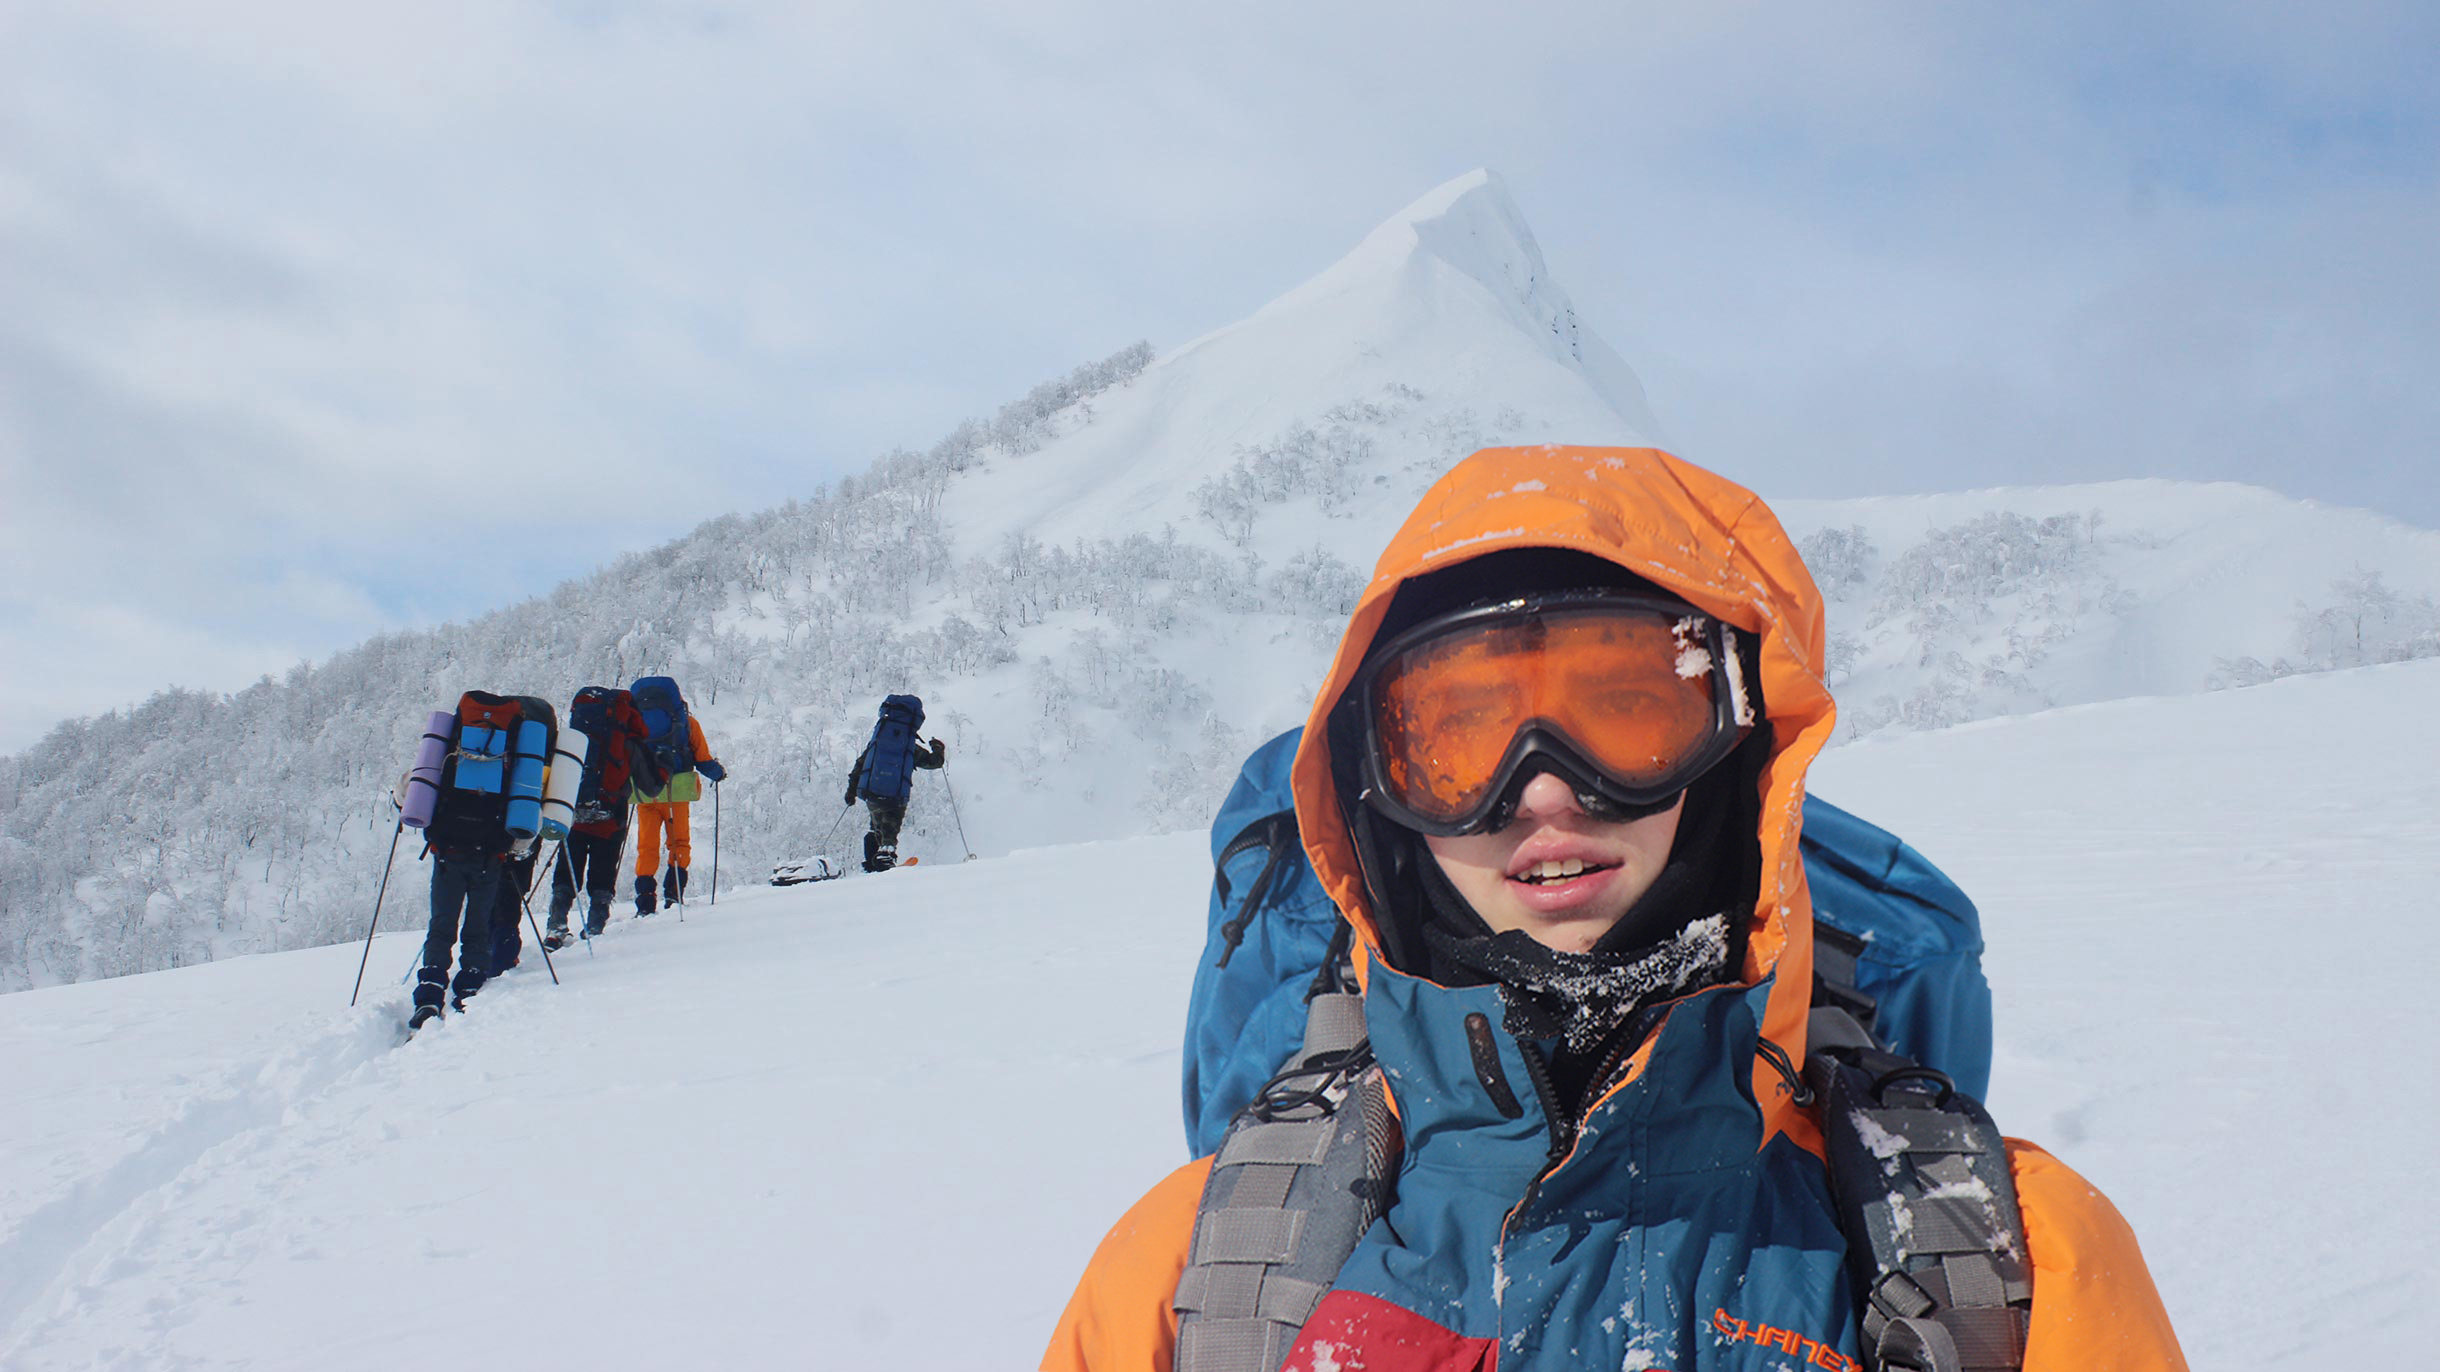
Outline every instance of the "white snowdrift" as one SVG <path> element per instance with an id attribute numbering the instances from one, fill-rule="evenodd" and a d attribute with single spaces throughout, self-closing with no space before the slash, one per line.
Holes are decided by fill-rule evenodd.
<path id="1" fill-rule="evenodd" d="M 1209 870 L 1201 834 L 1176 834 L 728 896 L 675 921 L 618 922 L 594 954 L 563 954 L 559 988 L 530 960 L 458 1019 L 399 1045 L 409 933 L 380 938 L 366 1008 L 342 1008 L 357 950 L 335 947 L 0 997 L 0 1364 L 10 1368 L 793 1367 L 1030 1367 L 1089 1250 L 1122 1207 L 1183 1155 L 1176 1097 L 1178 1035 Z M 1982 901 L 1999 1012 L 1996 1114 L 2084 1170 L 2135 1222 L 2197 1368 L 2411 1367 L 2435 1270 L 2427 1160 L 2435 1126 L 2416 1004 L 2440 948 L 2430 910 L 2440 813 L 2440 663 L 2414 663 L 2191 698 L 2124 701 L 1850 746 L 1823 759 L 1817 789 L 1906 835 Z"/>

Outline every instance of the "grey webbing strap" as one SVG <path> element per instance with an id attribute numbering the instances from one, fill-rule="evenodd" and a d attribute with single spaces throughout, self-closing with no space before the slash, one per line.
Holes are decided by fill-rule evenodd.
<path id="1" fill-rule="evenodd" d="M 1328 1287 L 1267 1272 L 1253 1263 L 1192 1264 L 1182 1276 L 1173 1308 L 1224 1318 L 1259 1317 L 1301 1326 Z"/>
<path id="2" fill-rule="evenodd" d="M 1909 1059 L 1874 1046 L 1851 1019 L 1835 1009 L 1815 1008 L 1808 1041 L 1827 1047 L 1810 1055 L 1806 1076 L 1819 1094 L 1832 1189 L 1859 1287 L 1868 1294 L 1861 1320 L 1867 1368 L 1934 1372 L 2010 1372 L 2023 1366 L 2032 1288 L 2023 1224 L 2002 1138 L 1982 1107 Z"/>
<path id="3" fill-rule="evenodd" d="M 1264 1264 L 1293 1262 L 1305 1217 L 1302 1212 L 1289 1210 L 1241 1210 L 1231 1207 L 1213 1211 L 1204 1217 L 1210 1223 L 1197 1225 L 1190 1262 L 1197 1264 Z"/>
<path id="4" fill-rule="evenodd" d="M 1227 1205 L 1233 1208 L 1278 1208 L 1284 1205 L 1297 1173 L 1297 1166 L 1259 1163 L 1250 1163 L 1233 1168 L 1236 1182 L 1227 1199 Z"/>
<path id="5" fill-rule="evenodd" d="M 1205 1319 L 1181 1324 L 1173 1362 L 1174 1372 L 1217 1372 L 1222 1369 L 1259 1368 L 1269 1372 L 1285 1361 L 1294 1332 L 1270 1321 L 1257 1318 L 1239 1319 Z"/>
<path id="6" fill-rule="evenodd" d="M 1328 1153 L 1335 1130 L 1335 1120 L 1326 1116 L 1308 1121 L 1270 1121 L 1232 1132 L 1225 1138 L 1215 1168 L 1250 1163 L 1304 1165 L 1318 1163 Z"/>
<path id="7" fill-rule="evenodd" d="M 1965 1366 L 1959 1350 L 1947 1329 L 1938 1320 L 1910 1318 L 1892 1321 L 1882 1328 L 1872 1342 L 1872 1366 L 1884 1369 L 1909 1369 L 1918 1372 L 1952 1372 Z"/>
<path id="8" fill-rule="evenodd" d="M 1307 1056 L 1320 1052 L 1344 1052 L 1365 1041 L 1368 1033 L 1361 996 L 1352 993 L 1317 996 L 1309 1005 L 1306 1038 L 1301 1052 Z"/>
<path id="9" fill-rule="evenodd" d="M 1179 1317 L 1174 1372 L 1275 1372 L 1381 1203 L 1394 1130 L 1379 1079 L 1368 1067 L 1349 1081 L 1351 1053 L 1365 1042 L 1360 997 L 1351 992 L 1317 995 L 1309 1005 L 1306 1042 L 1293 1061 L 1310 1075 L 1282 1074 L 1293 1089 L 1241 1111 L 1225 1136 L 1204 1189 L 1187 1265 L 1172 1302 Z"/>

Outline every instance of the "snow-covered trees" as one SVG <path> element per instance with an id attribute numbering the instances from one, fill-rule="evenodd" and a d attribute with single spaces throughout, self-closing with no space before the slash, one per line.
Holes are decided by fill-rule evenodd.
<path id="1" fill-rule="evenodd" d="M 743 873 L 815 851 L 840 818 L 836 798 L 881 694 L 1009 679 L 1036 707 L 1021 729 L 949 710 L 936 723 L 963 765 L 982 761 L 1035 785 L 1101 750 L 1126 758 L 1137 790 L 1101 799 L 1140 824 L 1198 823 L 1224 790 L 1245 741 L 1223 720 L 1203 672 L 1170 659 L 1220 616 L 1265 616 L 1334 629 L 1362 586 L 1362 574 L 1328 547 L 1307 547 L 1273 568 L 1153 529 L 1058 547 L 1021 534 L 994 548 L 956 548 L 941 520 L 940 498 L 949 480 L 983 462 L 1021 461 L 1050 437 L 1089 422 L 1092 399 L 1140 374 L 1152 353 L 1141 343 L 1042 386 L 921 453 L 893 450 L 861 474 L 771 510 L 712 519 L 685 536 L 467 624 L 384 636 L 228 696 L 171 689 L 131 711 L 65 723 L 20 757 L 0 759 L 0 991 L 360 937 L 396 821 L 389 795 L 428 713 L 473 687 L 569 699 L 578 687 L 668 673 L 719 720 L 713 742 L 732 775 L 723 785 L 725 865 Z M 414 835 L 406 835 L 386 923 L 421 916 Z M 913 840 L 951 825 L 943 798 L 919 788 L 907 822 Z M 1327 633 L 1294 633 L 1287 650 L 1318 655 Z"/>
<path id="2" fill-rule="evenodd" d="M 1935 529 L 1888 557 L 1858 525 L 1821 529 L 1799 541 L 1800 550 L 1830 606 L 1827 648 L 1829 682 L 1839 697 L 1845 736 L 1888 728 L 1924 729 L 2057 704 L 2045 682 L 2044 664 L 2061 645 L 2107 621 L 2123 605 L 2123 592 L 2103 567 L 2097 513 L 2034 517 L 2003 509 Z"/>
<path id="3" fill-rule="evenodd" d="M 2381 570 L 2358 568 L 2329 586 L 2330 601 L 2319 605 L 2296 604 L 2292 652 L 2265 663 L 2252 655 L 2221 659 L 2211 681 L 2215 687 L 2248 686 L 2292 675 L 2440 656 L 2440 606 L 2430 594 L 2406 595 L 2386 585 Z"/>

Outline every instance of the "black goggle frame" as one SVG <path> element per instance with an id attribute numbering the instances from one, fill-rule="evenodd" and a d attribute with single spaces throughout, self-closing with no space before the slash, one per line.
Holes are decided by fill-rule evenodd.
<path id="1" fill-rule="evenodd" d="M 1666 811 L 1687 786 L 1733 752 L 1751 730 L 1752 710 L 1746 706 L 1736 630 L 1674 598 L 1592 588 L 1523 596 L 1449 612 L 1403 631 L 1371 655 L 1341 700 L 1360 716 L 1362 803 L 1401 827 L 1439 838 L 1498 831 L 1513 821 L 1524 786 L 1537 774 L 1548 771 L 1568 785 L 1589 818 L 1621 823 Z M 1558 726 L 1529 718 L 1510 741 L 1481 802 L 1452 820 L 1423 816 L 1398 799 L 1389 785 L 1377 725 L 1379 711 L 1372 694 L 1382 674 L 1404 651 L 1419 644 L 1485 624 L 1525 619 L 1549 612 L 1593 608 L 1646 610 L 1673 620 L 1699 620 L 1711 661 L 1713 723 L 1706 741 L 1656 781 L 1632 784 L 1611 776 Z"/>

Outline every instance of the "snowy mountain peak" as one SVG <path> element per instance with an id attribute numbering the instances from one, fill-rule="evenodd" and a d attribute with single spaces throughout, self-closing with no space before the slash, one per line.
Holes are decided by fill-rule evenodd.
<path id="1" fill-rule="evenodd" d="M 948 497 L 950 524 L 990 538 L 1019 531 L 1055 544 L 1169 523 L 1190 537 L 1245 546 L 1252 532 L 1243 518 L 1213 512 L 1233 499 L 1227 484 L 1264 486 L 1267 504 L 1305 506 L 1309 494 L 1327 517 L 1356 520 L 1369 539 L 1427 483 L 1403 479 L 1411 471 L 1433 475 L 1477 447 L 1514 442 L 1647 443 L 1658 436 L 1640 384 L 1623 359 L 1581 321 L 1499 176 L 1479 169 L 1436 188 L 1381 224 L 1339 261 L 1251 315 L 1161 356 L 1129 387 L 1100 396 L 1044 449 L 975 476 Z"/>
<path id="2" fill-rule="evenodd" d="M 1657 431 L 1640 384 L 1621 358 L 1584 325 L 1566 293 L 1552 277 L 1537 240 L 1502 178 L 1494 171 L 1479 168 L 1438 186 L 1384 221 L 1348 255 L 1262 312 L 1291 311 L 1309 300 L 1332 300 L 1359 293 L 1366 277 L 1395 282 L 1420 295 L 1434 295 L 1471 286 L 1508 323 L 1537 344 L 1551 360 L 1576 371 L 1643 436 Z"/>
<path id="3" fill-rule="evenodd" d="M 1552 283 L 1539 245 L 1500 176 L 1480 168 L 1433 189 L 1381 223 L 1346 257 L 1281 300 L 1274 309 L 1311 294 L 1327 296 L 1344 289 L 1346 279 L 1448 268 L 1482 286 L 1503 303 L 1521 306 L 1536 316 L 1572 312 L 1564 295 Z"/>

